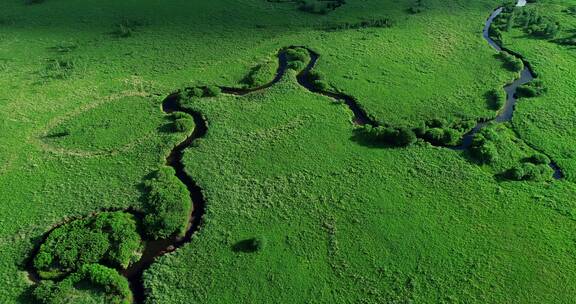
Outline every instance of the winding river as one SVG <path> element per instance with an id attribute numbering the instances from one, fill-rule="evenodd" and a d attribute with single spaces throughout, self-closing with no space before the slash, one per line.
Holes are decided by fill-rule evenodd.
<path id="1" fill-rule="evenodd" d="M 174 251 L 190 241 L 193 235 L 201 225 L 202 218 L 205 213 L 206 203 L 201 189 L 193 179 L 186 171 L 183 161 L 184 151 L 197 139 L 206 135 L 208 131 L 208 126 L 201 113 L 181 106 L 178 93 L 172 93 L 162 101 L 162 110 L 167 114 L 178 112 L 183 112 L 192 116 L 196 127 L 186 138 L 172 149 L 166 158 L 166 165 L 174 168 L 177 177 L 188 189 L 193 205 L 193 210 L 190 216 L 189 226 L 184 236 L 155 241 L 148 241 L 141 259 L 126 270 L 122 271 L 123 275 L 128 278 L 136 303 L 144 303 L 146 294 L 142 280 L 142 274 L 154 261 L 158 257 Z M 268 83 L 254 88 L 237 88 L 221 86 L 220 88 L 224 94 L 242 96 L 267 89 L 280 81 L 286 74 L 288 64 L 286 50 L 292 48 L 302 48 L 307 50 L 310 56 L 310 60 L 307 65 L 297 76 L 297 82 L 311 92 L 325 96 L 344 103 L 354 113 L 354 124 L 377 126 L 377 121 L 362 108 L 354 97 L 343 93 L 327 91 L 317 89 L 309 79 L 310 74 L 318 62 L 320 55 L 307 47 L 299 46 L 292 46 L 279 50 L 278 57 L 279 64 L 274 79 Z M 464 136 L 462 145 L 455 149 L 464 150 L 469 148 L 475 135 L 490 122 L 502 123 L 510 121 L 513 115 L 516 102 L 515 94 L 518 87 L 533 80 L 534 76 L 529 64 L 520 55 L 509 52 L 523 60 L 525 67 L 518 78 L 512 83 L 504 87 L 507 94 L 506 104 L 492 121 L 478 123 L 473 130 Z M 489 28 L 496 17 L 503 11 L 501 7 L 492 13 L 485 25 L 483 33 L 484 39 L 496 50 L 500 52 L 505 50 L 489 37 Z M 555 178 L 562 178 L 563 174 L 556 164 L 552 163 Z M 35 281 L 39 280 L 32 267 L 29 272 L 31 278 Z M 525 6 L 527 1 L 519 1 L 518 6 Z M 136 215 L 137 211 L 125 210 Z"/>
<path id="2" fill-rule="evenodd" d="M 520 55 L 510 50 L 504 48 L 490 37 L 490 28 L 495 19 L 503 12 L 503 8 L 501 7 L 492 12 L 492 13 L 486 22 L 483 31 L 483 36 L 490 46 L 500 53 L 505 51 L 522 60 L 524 67 L 520 73 L 520 77 L 516 79 L 510 84 L 506 85 L 504 89 L 506 93 L 506 100 L 505 104 L 494 119 L 487 121 L 478 123 L 473 129 L 463 137 L 461 146 L 454 148 L 457 150 L 466 150 L 471 146 L 474 136 L 482 129 L 490 123 L 494 122 L 501 123 L 512 121 L 517 101 L 516 91 L 519 87 L 530 82 L 536 78 L 529 62 L 528 62 Z M 554 171 L 553 177 L 556 179 L 562 179 L 564 175 L 561 169 L 555 162 L 551 162 L 549 165 Z M 526 0 L 520 0 L 516 3 L 518 7 L 526 6 L 527 2 Z M 538 150 L 536 148 L 532 147 L 534 150 Z"/>

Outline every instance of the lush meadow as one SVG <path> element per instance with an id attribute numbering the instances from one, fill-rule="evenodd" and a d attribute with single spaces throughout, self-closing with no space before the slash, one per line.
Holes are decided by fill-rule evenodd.
<path id="1" fill-rule="evenodd" d="M 517 27 L 502 35 L 506 46 L 526 56 L 548 89 L 545 95 L 520 102 L 511 127 L 500 126 L 495 144 L 501 158 L 491 164 L 482 164 L 465 152 L 436 147 L 422 141 L 406 148 L 377 148 L 357 140 L 350 110 L 343 105 L 305 90 L 295 82 L 295 72 L 289 72 L 281 82 L 268 90 L 243 97 L 223 96 L 193 100 L 185 105 L 202 113 L 208 122 L 209 133 L 185 152 L 186 170 L 204 190 L 207 203 L 203 225 L 190 244 L 159 259 L 144 275 L 149 303 L 266 303 L 495 302 L 550 303 L 570 302 L 576 289 L 574 234 L 576 224 L 574 135 L 574 47 L 527 36 Z M 162 99 L 179 88 L 202 85 L 246 86 L 270 81 L 276 68 L 278 50 L 289 45 L 306 45 L 321 55 L 316 69 L 324 74 L 329 88 L 354 96 L 367 113 L 385 125 L 415 127 L 434 118 L 448 122 L 495 117 L 496 111 L 488 95 L 517 76 L 506 68 L 481 36 L 484 20 L 501 3 L 496 0 L 410 1 L 350 0 L 338 7 L 335 1 L 275 1 L 256 0 L 82 1 L 48 0 L 27 4 L 22 0 L 0 1 L 0 228 L 0 303 L 28 303 L 49 293 L 60 297 L 60 302 L 80 303 L 106 299 L 130 300 L 125 284 L 113 269 L 93 264 L 75 267 L 76 273 L 59 282 L 36 289 L 25 268 L 45 232 L 59 224 L 104 210 L 150 210 L 145 189 L 156 189 L 150 178 L 164 163 L 167 153 L 187 135 L 173 130 L 174 121 L 161 110 Z M 566 173 L 566 180 L 513 181 L 499 178 L 499 174 L 534 156 L 539 151 L 551 156 Z M 558 18 L 564 26 L 557 38 L 570 38 L 574 27 L 573 0 L 534 3 L 542 13 Z M 115 284 L 98 284 L 99 274 L 110 276 Z M 152 224 L 163 219 L 149 217 Z"/>

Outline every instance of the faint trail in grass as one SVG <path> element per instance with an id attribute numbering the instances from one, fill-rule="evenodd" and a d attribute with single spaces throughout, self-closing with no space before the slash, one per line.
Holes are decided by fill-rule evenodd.
<path id="1" fill-rule="evenodd" d="M 27 140 L 38 146 L 43 150 L 51 153 L 70 156 L 88 158 L 106 156 L 112 156 L 127 152 L 146 141 L 154 135 L 152 133 L 145 136 L 116 149 L 93 151 L 74 149 L 59 148 L 43 140 L 48 137 L 50 131 L 63 122 L 88 111 L 111 102 L 114 102 L 124 97 L 150 97 L 150 94 L 144 92 L 134 91 L 125 91 L 105 98 L 101 100 L 82 106 L 77 109 L 56 118 L 49 122 L 45 127 Z"/>

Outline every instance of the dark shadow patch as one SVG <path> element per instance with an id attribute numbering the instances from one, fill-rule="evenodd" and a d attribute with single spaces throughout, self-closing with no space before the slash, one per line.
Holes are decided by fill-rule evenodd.
<path id="1" fill-rule="evenodd" d="M 264 239 L 260 238 L 251 238 L 249 239 L 243 240 L 233 245 L 232 248 L 233 251 L 239 253 L 253 253 L 262 250 L 265 244 Z"/>

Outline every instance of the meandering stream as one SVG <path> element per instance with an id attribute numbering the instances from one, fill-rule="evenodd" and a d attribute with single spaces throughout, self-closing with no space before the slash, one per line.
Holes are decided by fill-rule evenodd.
<path id="1" fill-rule="evenodd" d="M 182 106 L 179 100 L 179 94 L 174 93 L 163 99 L 162 110 L 167 114 L 178 112 L 183 112 L 192 116 L 195 123 L 195 128 L 186 138 L 172 149 L 166 159 L 166 165 L 174 168 L 177 177 L 188 189 L 193 205 L 189 226 L 184 236 L 155 241 L 148 241 L 142 258 L 122 273 L 130 282 L 136 303 L 143 303 L 146 295 L 142 280 L 142 274 L 154 261 L 158 257 L 175 250 L 191 241 L 193 234 L 199 229 L 205 210 L 206 203 L 201 189 L 190 175 L 186 172 L 183 160 L 184 151 L 197 139 L 205 136 L 208 131 L 208 125 L 200 113 Z M 355 98 L 344 93 L 319 90 L 309 80 L 309 76 L 321 56 L 309 48 L 292 46 L 281 50 L 278 54 L 279 65 L 273 80 L 264 85 L 252 88 L 246 88 L 220 87 L 223 93 L 240 96 L 264 90 L 279 82 L 285 75 L 287 71 L 287 61 L 286 50 L 290 48 L 303 48 L 307 50 L 310 56 L 310 60 L 306 67 L 297 75 L 297 82 L 311 92 L 323 95 L 342 102 L 347 105 L 354 115 L 354 123 L 358 125 L 366 125 L 377 126 L 378 124 L 359 104 Z M 514 108 L 517 100 L 515 96 L 518 87 L 533 80 L 534 76 L 527 61 L 519 56 L 523 61 L 525 66 L 518 79 L 504 87 L 507 94 L 506 104 L 492 121 L 477 124 L 473 130 L 464 136 L 462 145 L 456 149 L 468 149 L 472 142 L 473 137 L 484 127 L 491 122 L 501 123 L 510 121 L 514 113 Z M 496 17 L 503 11 L 501 7 L 491 14 L 485 25 L 483 34 L 486 41 L 497 51 L 505 50 L 489 37 L 489 28 Z M 555 178 L 562 178 L 563 174 L 556 164 L 552 163 Z M 29 269 L 30 277 L 37 278 L 33 269 Z M 518 1 L 518 6 L 526 6 L 526 1 Z"/>
<path id="2" fill-rule="evenodd" d="M 458 150 L 466 150 L 471 146 L 474 136 L 482 129 L 490 123 L 494 122 L 501 123 L 512 121 L 517 101 L 517 97 L 516 94 L 519 87 L 532 81 L 536 78 L 534 73 L 531 68 L 530 64 L 524 58 L 518 54 L 509 50 L 505 49 L 490 37 L 490 28 L 495 19 L 503 12 L 503 8 L 501 7 L 492 12 L 492 13 L 486 22 L 483 31 L 483 36 L 490 46 L 500 53 L 505 51 L 522 60 L 524 67 L 520 73 L 520 77 L 504 87 L 506 94 L 506 101 L 503 107 L 499 111 L 497 116 L 493 120 L 478 123 L 473 129 L 463 137 L 462 144 L 458 147 L 455 148 Z M 556 163 L 552 162 L 548 165 L 554 170 L 553 178 L 558 179 L 563 178 L 563 173 L 559 166 Z M 518 7 L 522 7 L 527 4 L 527 0 L 520 0 L 516 3 Z"/>

